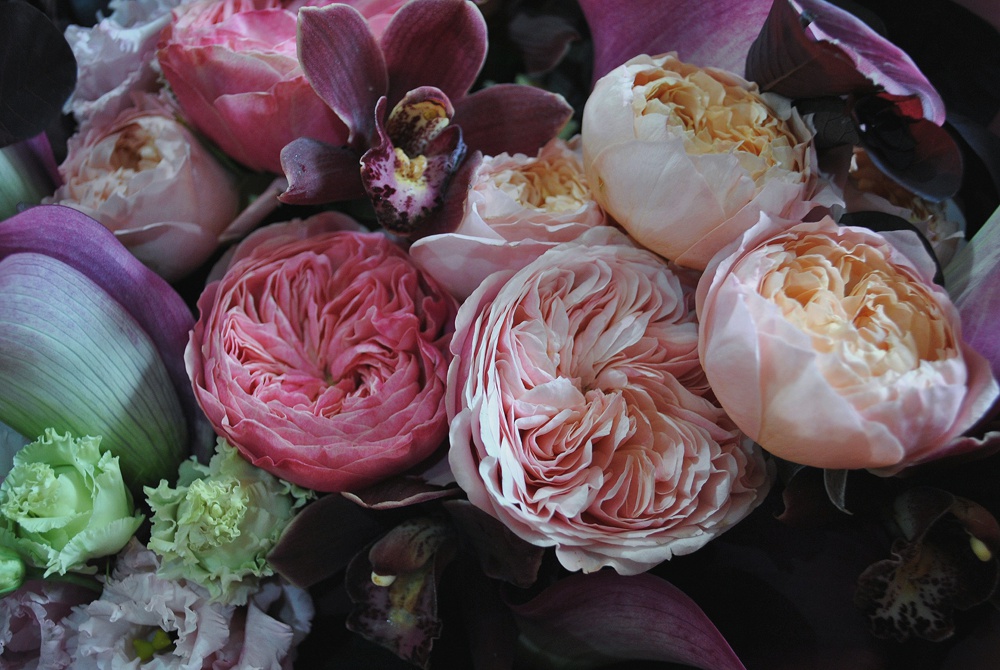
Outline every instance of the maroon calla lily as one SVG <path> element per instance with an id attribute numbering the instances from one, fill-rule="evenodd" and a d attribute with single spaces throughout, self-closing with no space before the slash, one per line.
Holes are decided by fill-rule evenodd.
<path id="1" fill-rule="evenodd" d="M 465 0 L 412 0 L 396 13 L 378 40 L 360 13 L 345 4 L 303 8 L 299 14 L 298 50 L 302 68 L 317 93 L 349 128 L 347 149 L 304 139 L 294 141 L 282 153 L 282 164 L 290 185 L 280 200 L 293 204 L 314 204 L 354 196 L 360 184 L 373 200 L 380 223 L 393 232 L 412 238 L 448 228 L 450 192 L 465 193 L 472 172 L 464 169 L 462 143 L 469 154 L 505 151 L 532 153 L 557 133 L 573 112 L 560 96 L 526 86 L 503 85 L 468 94 L 485 60 L 487 33 L 485 21 L 474 4 Z M 407 119 L 416 120 L 416 110 L 425 111 L 430 89 L 436 102 L 434 117 L 448 120 L 431 135 L 414 142 Z M 413 166 L 427 164 L 431 169 L 414 180 Z M 497 119 L 497 109 L 503 110 L 503 118 Z"/>
<path id="2" fill-rule="evenodd" d="M 743 670 L 744 666 L 715 626 L 692 599 L 668 582 L 648 573 L 625 577 L 609 571 L 600 571 L 592 574 L 577 574 L 559 581 L 525 604 L 512 607 L 524 636 L 542 653 L 562 660 L 576 667 L 590 667 L 603 662 L 626 660 L 655 660 L 686 664 L 705 670 Z"/>
<path id="3" fill-rule="evenodd" d="M 750 45 L 757 36 L 769 11 L 771 0 L 623 0 L 579 0 L 592 34 L 594 46 L 594 82 L 632 57 L 642 54 L 655 55 L 675 50 L 681 60 L 701 66 L 718 67 L 738 74 L 742 72 Z"/>

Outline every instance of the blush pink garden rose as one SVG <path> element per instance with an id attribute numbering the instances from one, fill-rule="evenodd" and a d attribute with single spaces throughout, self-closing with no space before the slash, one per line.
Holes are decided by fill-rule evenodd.
<path id="1" fill-rule="evenodd" d="M 812 200 L 821 196 L 826 205 L 836 201 L 818 188 L 816 156 L 811 144 L 813 133 L 787 100 L 777 96 L 760 94 L 755 85 L 734 74 L 713 68 L 702 68 L 679 61 L 673 53 L 657 56 L 639 55 L 598 80 L 584 110 L 582 129 L 584 164 L 596 201 L 642 245 L 682 266 L 703 270 L 713 255 L 755 224 L 761 212 L 801 220 L 816 204 Z"/>
<path id="2" fill-rule="evenodd" d="M 345 215 L 326 213 L 301 221 L 265 227 L 241 242 L 221 279 L 208 285 L 199 301 L 200 316 L 191 335 L 185 361 L 199 402 L 215 429 L 255 465 L 292 483 L 320 491 L 342 491 L 361 488 L 417 464 L 440 447 L 448 434 L 444 400 L 450 341 L 457 305 L 453 298 L 415 267 L 406 254 L 383 234 L 358 232 L 359 225 Z"/>
<path id="3" fill-rule="evenodd" d="M 301 136 L 339 146 L 347 143 L 348 129 L 335 113 L 314 93 L 298 62 L 296 38 L 298 7 L 304 4 L 324 5 L 330 2 L 292 3 L 279 0 L 198 0 L 176 9 L 171 23 L 162 33 L 158 53 L 159 64 L 183 111 L 195 127 L 220 146 L 226 154 L 252 169 L 281 173 L 280 152 L 285 145 Z M 383 28 L 403 0 L 361 1 L 350 2 L 377 27 Z"/>
<path id="4" fill-rule="evenodd" d="M 471 501 L 531 544 L 555 547 L 558 559 L 567 569 L 592 572 L 609 565 L 621 574 L 638 574 L 672 556 L 693 552 L 740 520 L 763 499 L 771 480 L 762 454 L 708 397 L 704 376 L 697 359 L 697 329 L 690 292 L 662 259 L 633 245 L 618 231 L 602 227 L 550 250 L 519 271 L 493 273 L 460 308 L 452 348 L 455 357 L 449 371 L 448 412 L 451 422 L 449 462 L 455 477 Z"/>
<path id="5" fill-rule="evenodd" d="M 579 137 L 569 142 L 556 138 L 544 145 L 535 156 L 501 154 L 485 157 L 473 176 L 462 220 L 453 232 L 423 237 L 412 244 L 409 252 L 415 261 L 460 299 L 465 299 L 493 271 L 519 269 L 555 245 L 575 239 L 585 231 L 605 223 L 604 212 L 592 198 L 583 169 Z"/>
<path id="6" fill-rule="evenodd" d="M 790 226 L 765 218 L 709 266 L 698 288 L 701 359 L 716 397 L 738 426 L 770 453 L 793 462 L 824 468 L 875 469 L 889 475 L 906 467 L 970 448 L 972 441 L 952 442 L 982 417 L 999 395 L 987 361 L 963 341 L 958 313 L 943 288 L 933 283 L 934 264 L 912 232 L 893 236 L 896 247 L 882 236 L 862 228 L 839 227 L 830 219 Z"/>
<path id="7" fill-rule="evenodd" d="M 178 280 L 195 269 L 213 253 L 219 244 L 218 236 L 235 217 L 239 207 L 239 197 L 232 177 L 157 97 L 146 94 L 135 98 L 136 106 L 127 109 L 107 124 L 87 125 L 69 140 L 67 158 L 58 169 L 64 182 L 46 202 L 72 207 L 99 221 L 144 264 L 169 281 Z"/>

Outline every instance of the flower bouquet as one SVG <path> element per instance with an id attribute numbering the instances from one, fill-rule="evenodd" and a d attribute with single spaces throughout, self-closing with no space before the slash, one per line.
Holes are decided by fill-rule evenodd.
<path id="1" fill-rule="evenodd" d="M 124 0 L 48 3 L 8 0 L 0 5 L 0 450 L 0 668 L 703 668 L 987 668 L 1000 649 L 1000 348 L 994 320 L 1000 298 L 1000 13 L 988 2 L 942 0 L 923 9 L 888 0 L 546 0 Z"/>

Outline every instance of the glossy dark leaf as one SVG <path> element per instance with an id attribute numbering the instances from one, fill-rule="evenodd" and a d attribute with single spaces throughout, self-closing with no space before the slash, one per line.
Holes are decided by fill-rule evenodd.
<path id="1" fill-rule="evenodd" d="M 550 14 L 534 15 L 523 11 L 516 14 L 510 22 L 508 27 L 511 40 L 517 45 L 523 56 L 527 74 L 541 74 L 554 68 L 566 54 L 572 42 L 579 39 L 580 35 L 568 17 Z"/>
<path id="2" fill-rule="evenodd" d="M 831 503 L 840 511 L 846 514 L 852 514 L 846 507 L 846 495 L 848 470 L 838 470 L 824 469 L 824 487 Z"/>
<path id="3" fill-rule="evenodd" d="M 915 98 L 903 97 L 881 94 L 859 97 L 850 108 L 859 134 L 860 144 L 866 149 L 874 164 L 885 174 L 915 194 L 927 200 L 937 202 L 953 196 L 961 186 L 963 170 L 962 156 L 958 146 L 947 130 L 926 119 L 913 115 Z"/>
<path id="4" fill-rule="evenodd" d="M 75 57 L 61 32 L 44 14 L 21 0 L 10 0 L 0 3 L 0 146 L 6 146 L 37 135 L 60 116 L 63 104 L 75 87 L 77 71 Z"/>
<path id="5" fill-rule="evenodd" d="M 524 637 L 540 652 L 577 667 L 595 667 L 615 660 L 653 660 L 687 664 L 705 670 L 739 670 L 745 668 L 721 634 L 694 601 L 667 581 L 647 573 L 626 577 L 606 570 L 590 574 L 575 574 L 557 582 L 527 603 L 512 607 Z"/>
<path id="6" fill-rule="evenodd" d="M 941 126 L 945 120 L 944 105 L 934 88 L 906 53 L 877 33 L 854 15 L 824 0 L 797 0 L 794 6 L 790 0 L 776 0 L 761 33 L 750 49 L 746 66 L 747 77 L 757 82 L 763 90 L 776 92 L 793 99 L 881 91 L 900 96 L 915 96 L 921 101 L 922 116 Z"/>
<path id="7" fill-rule="evenodd" d="M 307 588 L 343 570 L 354 556 L 369 542 L 384 530 L 369 512 L 339 495 L 331 494 L 322 497 L 306 506 L 292 521 L 283 533 L 279 541 L 266 558 L 277 572 L 294 584 L 303 588 Z"/>
<path id="8" fill-rule="evenodd" d="M 522 588 L 527 588 L 535 583 L 544 553 L 544 549 L 531 545 L 513 533 L 497 519 L 477 508 L 467 500 L 445 501 L 444 505 L 464 538 L 470 543 L 475 551 L 484 574 L 488 577 L 502 580 Z"/>

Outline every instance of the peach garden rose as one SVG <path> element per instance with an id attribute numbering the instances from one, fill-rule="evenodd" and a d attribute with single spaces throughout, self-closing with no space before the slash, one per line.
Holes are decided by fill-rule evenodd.
<path id="1" fill-rule="evenodd" d="M 359 232 L 360 226 L 346 215 L 325 213 L 306 220 L 264 227 L 240 243 L 222 278 L 208 285 L 199 301 L 200 314 L 186 352 L 186 361 L 197 399 L 217 431 L 255 465 L 287 481 L 319 491 L 341 491 L 360 488 L 415 465 L 441 446 L 447 434 L 444 398 L 449 344 L 457 308 L 455 300 L 416 268 L 405 253 L 383 234 Z"/>
<path id="2" fill-rule="evenodd" d="M 817 195 L 816 158 L 811 144 L 812 132 L 787 100 L 776 96 L 762 97 L 755 85 L 734 74 L 713 68 L 702 68 L 679 61 L 673 52 L 658 56 L 639 55 L 598 80 L 584 110 L 582 130 L 584 165 L 596 201 L 642 245 L 682 266 L 703 270 L 714 254 L 755 224 L 761 212 L 801 219 L 815 206 L 810 200 Z"/>
<path id="3" fill-rule="evenodd" d="M 862 228 L 837 226 L 831 219 L 791 226 L 762 217 L 761 222 L 708 268 L 698 288 L 701 358 L 716 397 L 739 427 L 769 452 L 793 462 L 824 468 L 876 469 L 889 473 L 955 452 L 948 445 L 980 419 L 999 395 L 987 361 L 963 341 L 958 313 L 943 288 L 933 283 L 934 264 L 912 233 L 901 240 L 905 254 L 882 236 Z"/>
<path id="4" fill-rule="evenodd" d="M 573 241 L 553 248 L 521 270 L 493 273 L 460 308 L 452 348 L 455 357 L 449 371 L 448 412 L 451 422 L 449 462 L 456 479 L 472 503 L 496 517 L 520 537 L 538 546 L 553 546 L 566 569 L 592 572 L 609 565 L 621 574 L 637 574 L 673 556 L 693 552 L 743 518 L 766 494 L 770 478 L 761 453 L 709 398 L 696 353 L 697 328 L 688 292 L 662 259 L 634 245 L 612 228 L 598 228 Z"/>

